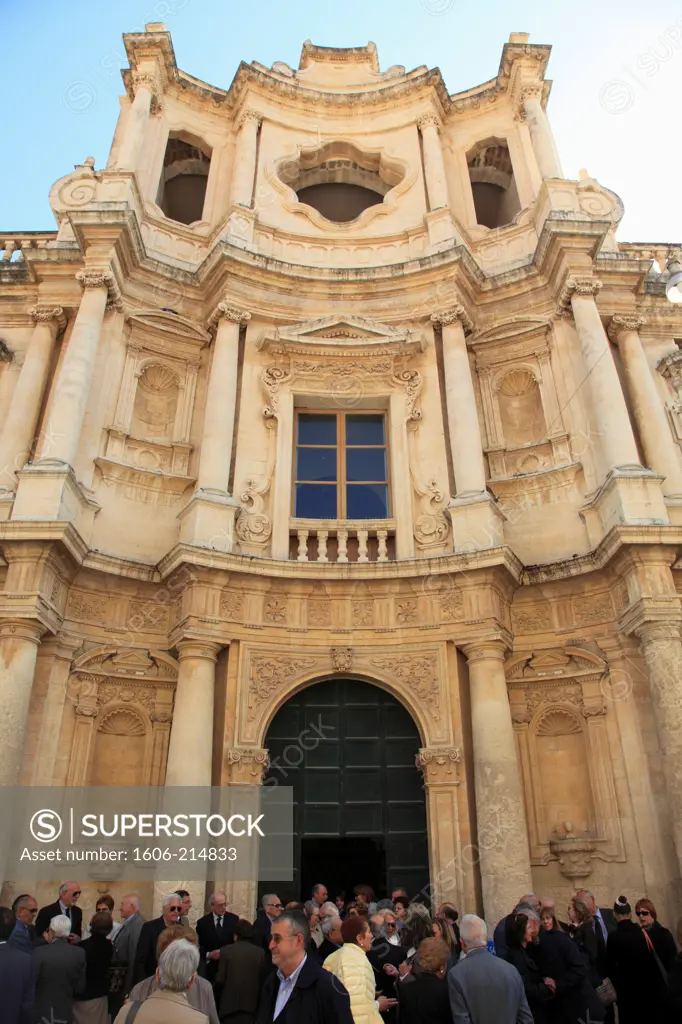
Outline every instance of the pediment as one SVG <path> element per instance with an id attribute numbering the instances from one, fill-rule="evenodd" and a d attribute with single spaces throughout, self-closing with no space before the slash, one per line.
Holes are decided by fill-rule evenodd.
<path id="1" fill-rule="evenodd" d="M 327 317 L 314 319 L 290 326 L 263 332 L 258 343 L 258 349 L 279 348 L 283 350 L 302 351 L 322 348 L 336 351 L 340 354 L 356 354 L 360 351 L 394 351 L 416 347 L 423 350 L 423 337 L 421 333 L 397 328 L 374 320 L 346 314 L 335 314 Z"/>
<path id="2" fill-rule="evenodd" d="M 210 335 L 196 322 L 170 311 L 159 309 L 142 309 L 130 313 L 126 319 L 129 323 L 147 331 L 152 331 L 167 338 L 178 337 L 186 341 L 193 341 L 202 345 L 210 342 Z"/>
<path id="3" fill-rule="evenodd" d="M 560 677 L 569 678 L 586 674 L 606 671 L 607 666 L 603 660 L 590 651 L 572 645 L 565 648 L 515 655 L 508 660 L 505 667 L 508 680 L 548 679 Z"/>
<path id="4" fill-rule="evenodd" d="M 481 343 L 501 341 L 505 339 L 514 340 L 524 339 L 531 336 L 543 335 L 551 325 L 550 321 L 545 317 L 537 316 L 528 316 L 510 318 L 496 322 L 487 326 L 479 332 L 474 333 L 470 339 L 472 343 Z"/>
<path id="5" fill-rule="evenodd" d="M 177 679 L 177 664 L 172 657 L 162 652 L 145 649 L 103 647 L 85 653 L 73 662 L 73 671 L 110 677 L 121 676 L 129 678 L 164 679 Z"/>

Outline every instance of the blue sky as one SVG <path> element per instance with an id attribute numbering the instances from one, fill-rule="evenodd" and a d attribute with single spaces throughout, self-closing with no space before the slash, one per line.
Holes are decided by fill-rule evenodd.
<path id="1" fill-rule="evenodd" d="M 401 63 L 409 69 L 423 64 L 440 67 L 449 91 L 459 91 L 496 75 L 501 50 L 511 31 L 529 31 L 532 42 L 553 44 L 548 74 L 555 82 L 548 110 L 567 177 L 577 177 L 581 166 L 622 197 L 627 212 L 618 234 L 621 240 L 648 242 L 679 241 L 682 237 L 680 88 L 682 83 L 682 7 L 671 0 L 648 4 L 638 0 L 597 0 L 591 5 L 559 0 L 489 0 L 473 4 L 457 0 L 293 0 L 293 4 L 262 0 L 238 4 L 224 0 L 118 0 L 114 3 L 47 0 L 0 0 L 4 93 L 2 124 L 3 155 L 0 164 L 0 231 L 52 229 L 55 224 L 46 198 L 53 182 L 92 154 L 98 168 L 105 164 L 118 113 L 122 84 L 118 70 L 125 65 L 121 33 L 141 29 L 147 21 L 164 21 L 172 35 L 177 61 L 182 70 L 220 87 L 228 87 L 241 59 L 269 65 L 279 59 L 297 67 L 302 42 L 307 38 L 320 45 L 345 46 L 376 42 L 382 69 Z"/>

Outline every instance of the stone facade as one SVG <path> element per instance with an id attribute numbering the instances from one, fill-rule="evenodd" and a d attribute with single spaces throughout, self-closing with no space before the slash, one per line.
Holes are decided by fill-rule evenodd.
<path id="1" fill-rule="evenodd" d="M 124 37 L 130 64 L 109 162 L 99 171 L 90 157 L 55 184 L 49 196 L 58 231 L 0 238 L 0 394 L 2 489 L 0 496 L 0 784 L 260 784 L 267 762 L 266 727 L 289 696 L 310 682 L 348 673 L 392 692 L 412 714 L 423 740 L 415 768 L 423 773 L 434 893 L 495 921 L 531 887 L 565 900 L 578 881 L 608 901 L 620 892 L 651 895 L 668 921 L 680 910 L 682 850 L 682 575 L 676 562 L 682 541 L 681 311 L 664 298 L 665 247 L 622 244 L 614 237 L 624 209 L 618 197 L 589 176 L 565 180 L 545 112 L 549 49 L 512 34 L 495 79 L 451 96 L 437 70 L 380 69 L 374 45 L 341 51 L 304 44 L 300 66 L 243 64 L 226 92 L 179 71 L 163 24 Z M 295 516 L 293 467 L 296 415 L 302 409 L 378 412 L 386 423 L 391 513 L 380 520 Z M 373 192 L 370 204 L 349 220 L 331 219 L 297 193 L 319 189 L 335 202 L 341 186 Z M 252 911 L 256 884 L 245 882 L 229 893 L 236 910 Z M 117 882 L 88 877 L 84 903 Z M 4 903 L 21 881 L 6 880 Z"/>

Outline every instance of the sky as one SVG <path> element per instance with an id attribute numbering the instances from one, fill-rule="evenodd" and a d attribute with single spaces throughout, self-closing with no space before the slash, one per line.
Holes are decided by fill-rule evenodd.
<path id="1" fill-rule="evenodd" d="M 0 166 L 0 239 L 3 231 L 54 230 L 54 219 L 47 200 L 51 185 L 88 156 L 95 156 L 97 169 L 105 165 L 119 110 L 118 96 L 124 92 L 119 70 L 126 65 L 121 33 L 141 30 L 146 22 L 163 21 L 171 34 L 179 68 L 222 89 L 228 87 L 241 60 L 269 65 L 281 60 L 297 68 L 303 40 L 338 47 L 377 43 L 382 71 L 393 65 L 440 67 L 449 92 L 457 92 L 496 76 L 502 48 L 512 31 L 529 33 L 531 42 L 553 45 L 547 76 L 554 82 L 548 110 L 566 177 L 577 178 L 581 167 L 623 199 L 626 213 L 617 235 L 622 242 L 679 242 L 682 238 L 682 190 L 680 186 L 682 123 L 679 100 L 682 77 L 682 6 L 672 0 L 595 0 L 590 4 L 564 0 L 488 0 L 476 3 L 453 0 L 295 0 L 286 4 L 272 0 L 117 0 L 113 3 L 71 0 L 0 0 L 0 32 L 4 89 L 0 116 L 3 150 Z"/>

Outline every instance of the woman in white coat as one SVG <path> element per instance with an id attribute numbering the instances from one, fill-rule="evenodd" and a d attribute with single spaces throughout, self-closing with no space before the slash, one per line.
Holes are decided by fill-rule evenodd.
<path id="1" fill-rule="evenodd" d="M 367 921 L 363 916 L 353 915 L 345 920 L 340 927 L 344 945 L 325 959 L 323 967 L 339 979 L 349 993 L 354 1024 L 383 1024 L 380 1014 L 397 1004 L 396 1000 L 382 996 L 375 998 L 375 982 L 373 969 L 367 957 L 367 953 L 371 947 L 372 937 Z"/>

